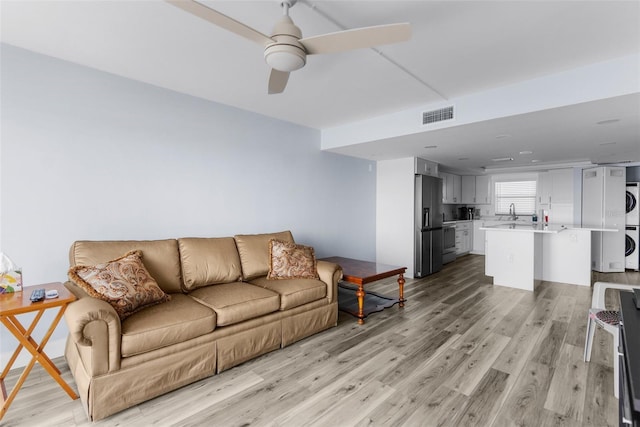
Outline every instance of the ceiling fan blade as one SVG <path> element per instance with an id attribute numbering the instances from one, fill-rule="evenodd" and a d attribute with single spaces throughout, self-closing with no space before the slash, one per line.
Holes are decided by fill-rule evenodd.
<path id="1" fill-rule="evenodd" d="M 183 10 L 199 17 L 229 31 L 255 42 L 264 46 L 274 42 L 271 38 L 256 30 L 219 12 L 193 0 L 164 0 L 167 2 Z"/>
<path id="2" fill-rule="evenodd" d="M 268 88 L 268 94 L 277 94 L 283 92 L 287 84 L 290 73 L 281 71 L 272 68 L 269 79 Z"/>
<path id="3" fill-rule="evenodd" d="M 409 23 L 399 23 L 397 24 L 392 24 L 360 28 L 337 32 L 306 38 L 299 40 L 305 48 L 308 54 L 334 53 L 363 48 L 370 48 L 375 46 L 400 42 L 408 40 L 411 36 L 411 28 Z"/>

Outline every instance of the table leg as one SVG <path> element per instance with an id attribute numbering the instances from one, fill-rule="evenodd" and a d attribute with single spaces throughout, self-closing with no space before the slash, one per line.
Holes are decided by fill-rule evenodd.
<path id="1" fill-rule="evenodd" d="M 44 348 L 62 317 L 67 306 L 62 306 L 39 345 L 30 335 L 34 329 L 44 310 L 40 311 L 28 329 L 24 328 L 15 316 L 0 316 L 0 322 L 19 340 L 19 345 L 8 364 L 0 375 L 0 387 L 2 390 L 3 404 L 0 410 L 0 419 L 2 419 L 36 362 L 39 362 L 49 374 L 65 391 L 74 400 L 79 397 L 64 380 L 61 376 L 59 370 L 51 360 L 44 352 Z M 23 371 L 13 389 L 7 397 L 4 380 L 11 366 L 15 361 L 22 348 L 26 349 L 32 354 L 32 359 Z"/>
<path id="2" fill-rule="evenodd" d="M 399 307 L 404 307 L 404 301 L 405 303 L 404 294 L 404 288 L 405 280 L 403 276 L 403 273 L 400 273 L 397 282 L 398 280 L 399 290 Z"/>
<path id="3" fill-rule="evenodd" d="M 364 314 L 363 310 L 364 300 L 365 293 L 363 288 L 363 284 L 358 284 L 358 291 L 357 289 L 356 294 L 358 301 L 358 324 L 362 325 L 363 323 L 364 325 Z"/>
<path id="4" fill-rule="evenodd" d="M 21 335 L 26 337 L 30 337 L 37 324 L 45 311 L 41 310 L 36 315 L 28 329 L 24 329 L 21 324 L 10 320 L 13 325 L 17 328 Z M 23 347 L 23 345 L 19 344 L 12 355 L 7 364 L 5 368 L 0 375 L 0 382 L 2 382 L 4 392 L 2 396 L 6 398 L 6 390 L 4 390 L 4 384 L 2 381 L 6 377 Z M 6 323 L 3 320 L 2 323 Z"/>

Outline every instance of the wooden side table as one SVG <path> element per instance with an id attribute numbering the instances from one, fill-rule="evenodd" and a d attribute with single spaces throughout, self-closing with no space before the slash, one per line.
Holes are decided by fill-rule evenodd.
<path id="1" fill-rule="evenodd" d="M 40 363 L 44 368 L 68 394 L 74 400 L 79 397 L 62 378 L 59 370 L 45 353 L 44 348 L 62 317 L 69 303 L 75 301 L 76 297 L 66 289 L 62 283 L 58 282 L 26 287 L 20 292 L 5 294 L 0 294 L 0 322 L 18 339 L 19 343 L 8 363 L 0 375 L 0 387 L 2 394 L 2 408 L 0 412 L 0 420 L 4 416 L 36 362 Z M 7 394 L 4 381 L 16 359 L 24 347 L 33 355 L 31 361 L 27 364 L 11 392 Z M 45 311 L 59 306 L 58 313 L 39 345 L 31 335 Z M 31 303 L 30 298 L 31 292 L 37 288 L 43 288 L 47 290 L 57 290 L 59 295 L 57 298 Z M 37 312 L 28 328 L 24 327 L 16 316 L 23 313 Z"/>

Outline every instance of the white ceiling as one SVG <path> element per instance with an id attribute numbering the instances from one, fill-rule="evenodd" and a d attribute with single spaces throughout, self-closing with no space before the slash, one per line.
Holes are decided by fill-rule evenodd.
<path id="1" fill-rule="evenodd" d="M 267 95 L 268 68 L 263 59 L 261 47 L 161 1 L 98 1 L 94 0 L 60 1 L 1 0 L 1 40 L 6 43 L 151 84 L 307 126 L 324 129 L 473 94 L 630 55 L 640 55 L 640 1 L 333 1 L 301 0 L 289 12 L 305 37 L 340 30 L 327 15 L 347 29 L 396 22 L 411 22 L 413 35 L 409 42 L 379 47 L 380 52 L 401 66 L 397 67 L 371 49 L 338 54 L 310 56 L 304 69 L 293 72 L 284 94 Z M 413 135 L 346 146 L 332 151 L 365 158 L 378 159 L 420 155 L 455 169 L 479 169 L 492 157 L 517 156 L 510 166 L 530 164 L 530 158 L 518 158 L 520 151 L 531 150 L 540 164 L 589 160 L 595 162 L 640 161 L 640 98 L 637 94 L 441 129 L 429 132 L 429 144 L 449 147 L 432 153 L 425 149 L 424 136 Z M 278 1 L 201 1 L 204 3 L 268 35 L 282 13 Z M 594 122 L 614 118 L 621 121 L 595 127 Z M 617 76 L 601 76 L 604 81 Z M 494 138 L 507 133 L 509 138 Z"/>

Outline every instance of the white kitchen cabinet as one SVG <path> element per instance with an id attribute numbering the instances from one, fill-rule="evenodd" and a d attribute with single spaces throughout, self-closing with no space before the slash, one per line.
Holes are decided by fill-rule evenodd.
<path id="1" fill-rule="evenodd" d="M 454 204 L 461 203 L 461 176 L 449 173 L 441 172 L 440 176 L 443 180 L 443 204 Z"/>
<path id="2" fill-rule="evenodd" d="M 476 203 L 476 176 L 461 176 L 461 203 L 466 204 L 472 204 Z"/>
<path id="3" fill-rule="evenodd" d="M 442 180 L 442 191 L 443 203 L 448 203 L 448 196 L 447 198 L 448 190 L 448 182 L 453 178 L 450 178 L 451 174 L 443 172 L 440 172 L 439 175 Z"/>
<path id="4" fill-rule="evenodd" d="M 626 169 L 622 167 L 596 167 L 583 170 L 582 193 L 582 226 L 619 230 L 614 232 L 592 233 L 592 267 L 595 271 L 604 272 L 625 272 L 625 195 Z"/>
<path id="5" fill-rule="evenodd" d="M 442 184 L 443 188 L 442 194 L 443 198 L 443 203 L 451 203 L 448 198 L 452 197 L 453 187 L 453 181 L 452 174 L 443 172 L 440 172 L 440 176 L 443 180 Z"/>
<path id="6" fill-rule="evenodd" d="M 474 254 L 485 255 L 485 231 L 480 229 L 484 224 L 484 220 L 474 220 L 473 223 L 472 252 Z"/>
<path id="7" fill-rule="evenodd" d="M 548 172 L 552 175 L 551 185 L 552 183 L 551 199 L 551 203 L 569 203 L 573 204 L 574 194 L 574 182 L 573 169 L 560 169 Z"/>
<path id="8" fill-rule="evenodd" d="M 562 169 L 552 170 L 548 172 L 540 173 L 538 181 L 538 208 L 545 210 L 549 218 L 549 223 L 556 223 L 569 224 L 573 223 L 573 212 L 574 184 L 573 169 Z"/>
<path id="9" fill-rule="evenodd" d="M 549 172 L 543 172 L 539 174 L 537 191 L 538 197 L 538 203 L 541 205 L 547 205 L 550 203 L 552 186 L 551 181 L 551 176 Z"/>
<path id="10" fill-rule="evenodd" d="M 461 203 L 461 176 L 453 174 L 453 203 Z"/>
<path id="11" fill-rule="evenodd" d="M 456 223 L 456 255 L 462 255 L 468 253 L 472 250 L 473 244 L 473 225 L 471 221 L 460 222 L 460 221 Z"/>
<path id="12" fill-rule="evenodd" d="M 573 169 L 562 169 L 552 170 L 548 172 L 540 173 L 540 177 L 538 181 L 538 201 L 540 204 L 563 203 L 573 203 L 573 195 L 574 191 L 573 178 Z"/>
<path id="13" fill-rule="evenodd" d="M 491 204 L 491 198 L 490 177 L 486 175 L 482 175 L 480 176 L 476 176 L 475 191 L 475 204 Z"/>
<path id="14" fill-rule="evenodd" d="M 491 220 L 493 219 L 485 220 L 482 219 L 478 220 L 473 220 L 472 231 L 472 247 L 471 254 L 485 255 L 486 235 L 485 230 L 481 230 L 480 227 L 491 226 L 506 223 L 510 221 L 500 220 Z"/>
<path id="15" fill-rule="evenodd" d="M 490 180 L 489 176 L 461 176 L 461 194 L 460 203 L 467 204 L 490 204 L 491 202 Z"/>
<path id="16" fill-rule="evenodd" d="M 424 159 L 416 157 L 415 160 L 415 174 L 427 175 L 437 177 L 439 177 L 438 170 L 438 164 L 434 162 Z"/>

